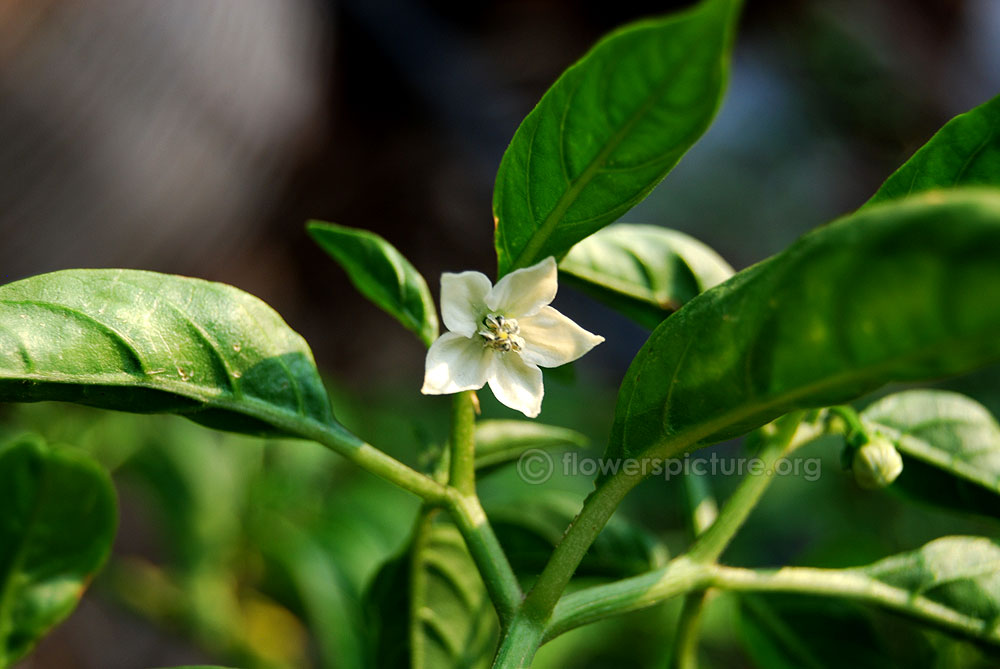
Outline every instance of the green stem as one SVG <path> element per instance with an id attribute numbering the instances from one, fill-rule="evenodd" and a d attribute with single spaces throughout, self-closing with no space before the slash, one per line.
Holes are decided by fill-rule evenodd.
<path id="1" fill-rule="evenodd" d="M 700 620 L 707 601 L 708 590 L 690 592 L 685 597 L 678 625 L 674 646 L 670 653 L 668 665 L 674 669 L 697 669 L 697 648 Z M 718 507 L 706 477 L 693 472 L 683 476 L 682 485 L 689 527 L 692 535 L 695 539 L 709 529 L 718 517 Z"/>
<path id="2" fill-rule="evenodd" d="M 429 503 L 440 504 L 444 503 L 449 495 L 447 487 L 428 476 L 417 471 L 367 443 L 338 424 L 326 424 L 315 420 L 298 417 L 289 418 L 284 414 L 276 412 L 273 416 L 268 416 L 268 421 L 273 425 L 291 434 L 318 442 L 366 470 L 420 497 Z"/>
<path id="3" fill-rule="evenodd" d="M 522 614 L 542 625 L 546 623 L 556 603 L 568 584 L 584 555 L 624 498 L 644 478 L 641 474 L 631 475 L 621 473 L 606 480 L 587 498 L 581 511 L 571 523 L 527 597 L 522 608 Z"/>
<path id="4" fill-rule="evenodd" d="M 682 555 L 659 569 L 615 582 L 582 589 L 561 598 L 554 610 L 551 620 L 545 630 L 543 641 L 547 641 L 569 630 L 610 616 L 646 608 L 676 596 L 707 587 L 713 566 L 694 562 Z"/>
<path id="5" fill-rule="evenodd" d="M 449 495 L 447 506 L 466 543 L 470 554 L 479 569 L 488 593 L 497 611 L 502 627 L 506 628 L 514 616 L 522 602 L 523 596 L 519 583 L 476 495 L 464 496 L 454 491 Z"/>
<path id="6" fill-rule="evenodd" d="M 849 406 L 845 405 L 832 406 L 828 408 L 829 413 L 841 418 L 847 426 L 847 437 L 854 439 L 862 438 L 866 435 L 867 431 L 856 410 Z"/>
<path id="7" fill-rule="evenodd" d="M 881 606 L 921 620 L 971 639 L 1000 646 L 1000 628 L 986 624 L 981 620 L 965 615 L 911 591 L 891 586 L 867 575 L 862 570 L 789 567 L 773 570 L 753 570 L 716 565 L 711 568 L 710 582 L 714 586 L 736 591 L 769 592 L 781 592 L 847 598 Z"/>
<path id="8" fill-rule="evenodd" d="M 846 598 L 884 607 L 971 639 L 1000 646 L 1000 628 L 985 623 L 911 591 L 891 586 L 870 576 L 859 569 L 826 569 L 786 567 L 775 570 L 755 570 L 692 562 L 683 556 L 656 571 L 616 582 L 583 589 L 562 597 L 544 634 L 543 641 L 547 641 L 573 628 L 615 615 L 637 610 L 658 604 L 677 596 L 711 587 L 743 592 L 777 592 Z"/>
<path id="9" fill-rule="evenodd" d="M 542 641 L 544 629 L 538 622 L 522 615 L 518 615 L 511 623 L 503 637 L 493 662 L 493 669 L 525 669 L 530 667 L 533 658 Z"/>
<path id="10" fill-rule="evenodd" d="M 451 423 L 451 450 L 449 483 L 461 494 L 467 496 L 475 496 L 475 412 L 473 396 L 474 391 L 465 391 L 454 395 L 452 404 Z"/>
<path id="11" fill-rule="evenodd" d="M 696 592 L 689 592 L 685 597 L 678 626 L 674 648 L 670 665 L 674 669 L 698 669 L 698 658 L 697 654 L 700 622 L 708 594 L 707 589 Z"/>
<path id="12" fill-rule="evenodd" d="M 715 522 L 699 537 L 688 553 L 691 560 L 704 562 L 715 562 L 742 526 L 774 479 L 774 465 L 798 445 L 815 437 L 819 428 L 810 423 L 800 423 L 802 412 L 795 412 L 772 424 L 770 434 L 762 427 L 763 443 L 761 449 L 749 466 L 748 473 L 727 501 Z"/>

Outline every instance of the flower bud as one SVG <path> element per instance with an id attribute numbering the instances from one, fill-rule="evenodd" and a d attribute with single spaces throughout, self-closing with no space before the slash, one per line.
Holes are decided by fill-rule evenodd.
<path id="1" fill-rule="evenodd" d="M 872 490 L 888 487 L 899 475 L 903 468 L 903 462 L 899 453 L 891 442 L 883 437 L 873 436 L 868 442 L 864 444 L 855 452 L 851 466 L 857 484 L 862 488 Z"/>

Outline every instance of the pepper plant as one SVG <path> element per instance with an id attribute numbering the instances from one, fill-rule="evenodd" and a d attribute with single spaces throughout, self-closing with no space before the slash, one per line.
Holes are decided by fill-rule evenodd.
<path id="1" fill-rule="evenodd" d="M 775 256 L 735 273 L 715 252 L 688 236 L 653 225 L 613 224 L 651 191 L 709 126 L 724 91 L 740 6 L 739 0 L 704 0 L 687 11 L 626 26 L 606 37 L 560 77 L 518 128 L 499 166 L 493 203 L 497 264 L 496 285 L 479 272 L 446 273 L 441 280 L 442 335 L 428 284 L 399 251 L 373 232 L 313 221 L 307 231 L 345 270 L 358 289 L 428 345 L 423 393 L 452 395 L 449 443 L 431 463 L 407 464 L 341 426 L 306 343 L 267 305 L 234 287 L 194 279 L 133 270 L 65 270 L 0 286 L 0 401 L 65 401 L 125 412 L 178 414 L 208 428 L 257 435 L 281 435 L 316 442 L 422 500 L 422 505 L 404 553 L 383 566 L 369 588 L 370 641 L 351 639 L 342 666 L 528 667 L 541 645 L 570 630 L 675 598 L 684 599 L 670 660 L 675 667 L 696 665 L 701 615 L 713 592 L 773 593 L 862 602 L 973 642 L 990 653 L 1000 645 L 1000 546 L 994 536 L 946 536 L 872 563 L 843 569 L 739 567 L 720 559 L 794 451 L 824 435 L 836 435 L 859 486 L 993 519 L 1000 513 L 1000 427 L 984 406 L 959 393 L 916 388 L 887 395 L 859 412 L 851 403 L 884 385 L 966 373 L 1000 360 L 1000 97 L 953 119 L 856 210 L 808 234 Z M 594 486 L 542 565 L 526 568 L 500 539 L 477 494 L 477 481 L 515 463 L 525 478 L 548 450 L 575 440 L 571 431 L 528 421 L 479 421 L 477 393 L 487 385 L 498 400 L 532 418 L 544 412 L 542 370 L 578 359 L 612 333 L 590 333 L 551 307 L 559 276 L 652 331 L 621 382 L 610 435 Z M 115 497 L 108 475 L 86 456 L 25 435 L 0 449 L 0 665 L 10 666 L 69 613 L 106 558 L 115 530 Z M 616 549 L 605 542 L 615 510 L 639 483 L 696 449 L 743 435 L 756 463 L 718 510 L 705 481 L 692 474 L 668 483 L 684 487 L 691 502 L 689 548 L 671 558 L 650 559 L 635 574 L 606 573 L 587 560 Z M 518 512 L 528 520 L 547 512 L 527 505 Z M 786 513 L 805 513 L 819 498 Z"/>

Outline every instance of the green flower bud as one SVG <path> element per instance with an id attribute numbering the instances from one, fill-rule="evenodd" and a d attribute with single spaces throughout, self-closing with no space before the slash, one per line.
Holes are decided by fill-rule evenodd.
<path id="1" fill-rule="evenodd" d="M 899 476 L 903 468 L 903 462 L 899 453 L 890 441 L 880 436 L 873 436 L 869 441 L 858 448 L 854 455 L 851 467 L 858 485 L 862 488 L 872 490 L 887 487 Z"/>

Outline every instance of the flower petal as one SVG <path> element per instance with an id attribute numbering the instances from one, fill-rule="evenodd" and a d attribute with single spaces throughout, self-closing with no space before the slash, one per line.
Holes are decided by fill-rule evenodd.
<path id="1" fill-rule="evenodd" d="M 489 386 L 495 396 L 502 404 L 522 412 L 529 418 L 534 418 L 540 413 L 543 394 L 542 372 L 538 367 L 523 360 L 519 354 L 511 352 L 496 357 L 489 379 Z"/>
<path id="2" fill-rule="evenodd" d="M 428 351 L 426 359 L 424 384 L 421 390 L 422 394 L 448 394 L 468 390 L 481 388 L 486 382 L 494 356 L 493 352 L 486 349 L 478 338 L 468 338 L 456 333 L 449 332 L 442 335 L 434 342 Z"/>
<path id="3" fill-rule="evenodd" d="M 471 338 L 480 326 L 479 321 L 484 315 L 487 294 L 489 293 L 492 285 L 489 279 L 481 272 L 467 271 L 460 273 L 443 273 L 441 279 L 441 308 L 443 320 L 448 330 Z"/>
<path id="4" fill-rule="evenodd" d="M 492 310 L 510 318 L 520 318 L 533 315 L 554 299 L 557 291 L 557 267 L 554 259 L 550 256 L 533 266 L 517 270 L 501 278 L 486 296 L 486 304 Z"/>
<path id="5" fill-rule="evenodd" d="M 521 356 L 530 363 L 544 367 L 555 367 L 576 360 L 605 339 L 601 336 L 590 333 L 552 307 L 545 306 L 536 315 L 528 318 L 519 319 L 520 334 L 525 343 Z"/>

